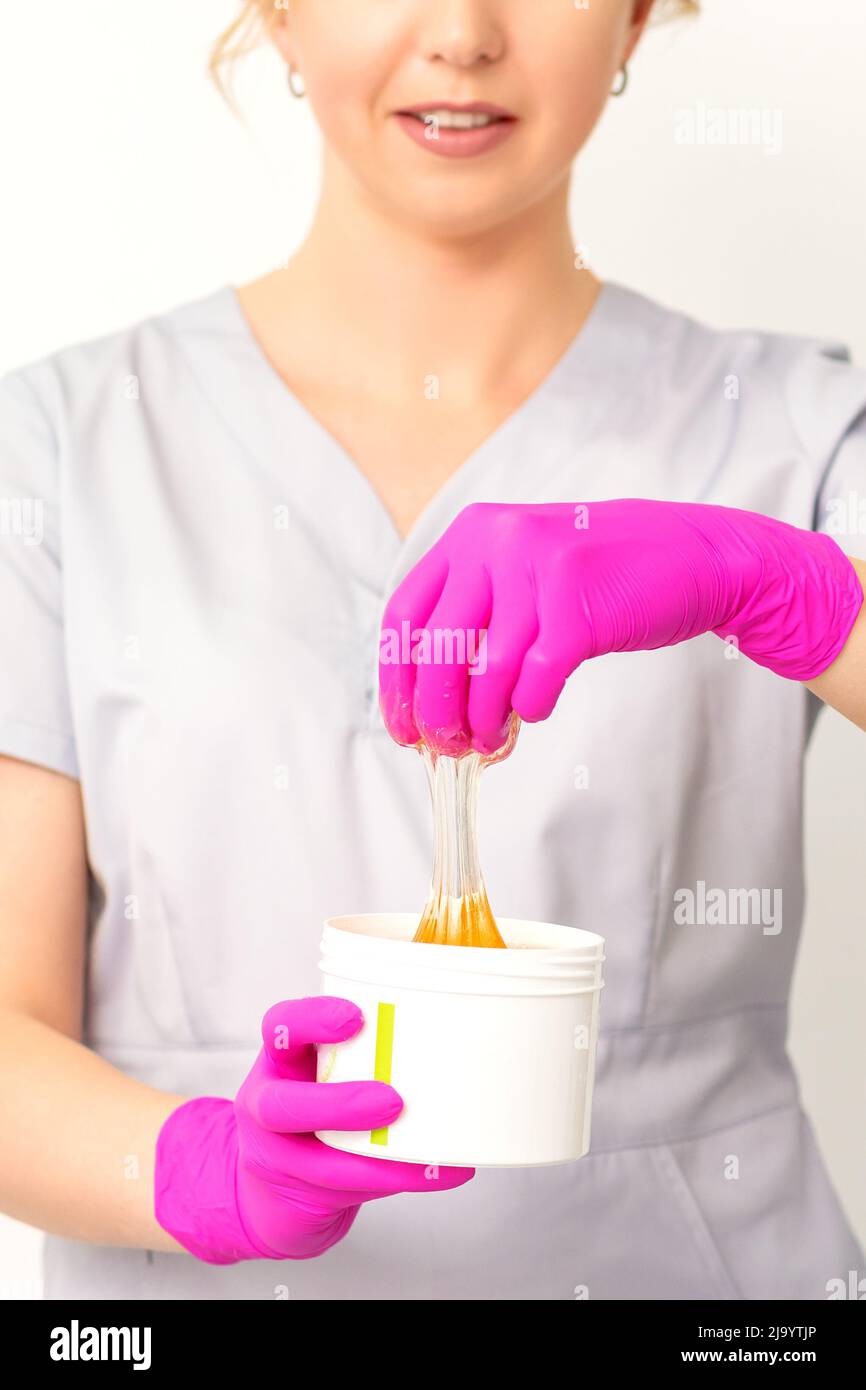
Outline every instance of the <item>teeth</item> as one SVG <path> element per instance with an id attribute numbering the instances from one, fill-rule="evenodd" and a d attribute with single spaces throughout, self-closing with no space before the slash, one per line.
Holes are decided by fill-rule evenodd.
<path id="1" fill-rule="evenodd" d="M 427 112 L 415 113 L 422 122 L 436 125 L 445 129 L 467 129 L 482 128 L 495 122 L 498 118 L 487 114 L 470 112 L 457 112 L 446 110 L 432 110 Z"/>

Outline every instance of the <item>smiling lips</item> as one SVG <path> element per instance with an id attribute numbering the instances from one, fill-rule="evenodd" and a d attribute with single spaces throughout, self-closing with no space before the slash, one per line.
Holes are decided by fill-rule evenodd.
<path id="1" fill-rule="evenodd" d="M 448 157 L 470 157 L 489 151 L 509 137 L 517 123 L 517 118 L 503 108 L 486 103 L 473 103 L 462 105 L 450 103 L 433 103 L 429 105 L 409 107 L 395 113 L 398 122 L 410 138 L 433 153 Z"/>

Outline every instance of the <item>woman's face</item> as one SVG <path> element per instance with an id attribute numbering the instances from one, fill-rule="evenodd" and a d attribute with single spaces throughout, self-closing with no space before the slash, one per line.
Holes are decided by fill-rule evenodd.
<path id="1" fill-rule="evenodd" d="M 299 71 L 325 140 L 365 191 L 395 216 L 433 231 L 463 233 L 496 226 L 540 200 L 567 177 L 572 160 L 590 134 L 606 102 L 616 73 L 636 45 L 653 0 L 587 0 L 528 0 L 293 0 L 275 16 L 273 37 L 281 53 Z M 513 118 L 483 130 L 455 131 L 434 114 L 446 105 L 492 104 Z M 424 109 L 421 119 L 403 115 L 407 108 Z"/>

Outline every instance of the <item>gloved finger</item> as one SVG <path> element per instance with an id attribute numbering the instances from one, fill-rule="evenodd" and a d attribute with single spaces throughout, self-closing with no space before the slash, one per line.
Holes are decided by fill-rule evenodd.
<path id="1" fill-rule="evenodd" d="M 415 745 L 420 737 L 413 715 L 416 667 L 411 658 L 413 633 L 423 629 L 437 602 L 447 578 L 448 562 L 443 550 L 434 546 L 413 568 L 393 593 L 385 609 L 380 632 L 379 666 L 380 707 L 384 722 L 393 739 L 404 745 Z"/>
<path id="2" fill-rule="evenodd" d="M 492 591 L 489 573 L 483 565 L 472 561 L 452 564 L 441 595 L 427 621 L 422 659 L 416 667 L 414 709 L 415 724 L 427 743 L 441 752 L 458 757 L 470 748 L 470 734 L 467 721 L 468 687 L 478 676 L 469 677 L 469 663 L 482 653 L 486 640 L 486 630 L 491 611 Z"/>
<path id="3" fill-rule="evenodd" d="M 303 1198 L 305 1208 L 313 1212 L 321 1212 L 327 1215 L 349 1210 L 358 1211 L 362 1205 L 372 1201 L 399 1194 L 363 1189 L 352 1190 L 337 1188 L 327 1188 L 306 1181 L 294 1175 L 286 1175 L 277 1180 L 290 1189 L 293 1199 Z M 432 1179 L 437 1170 L 430 1167 L 431 1179 L 426 1183 L 425 1190 L 433 1191 L 450 1189 L 437 1186 Z M 382 1160 L 374 1160 L 382 1166 L 386 1166 Z"/>
<path id="4" fill-rule="evenodd" d="M 474 1175 L 475 1169 L 463 1167 L 437 1167 L 348 1153 L 330 1147 L 312 1134 L 269 1136 L 280 1141 L 278 1146 L 270 1152 L 271 1160 L 280 1164 L 284 1172 L 321 1187 L 355 1193 L 358 1201 L 405 1192 L 449 1190 L 467 1183 Z"/>
<path id="5" fill-rule="evenodd" d="M 244 1098 L 249 1113 L 262 1128 L 277 1132 L 310 1133 L 319 1129 L 348 1130 L 369 1130 L 387 1126 L 395 1120 L 403 1108 L 402 1098 L 392 1087 L 382 1082 L 370 1081 L 320 1084 L 313 1081 L 301 1081 L 283 1078 L 263 1078 L 251 1086 Z"/>
<path id="6" fill-rule="evenodd" d="M 467 716 L 473 750 L 487 754 L 497 751 L 507 740 L 513 693 L 526 653 L 538 635 L 539 626 L 534 594 L 528 578 L 517 572 L 509 582 L 498 583 L 494 580 L 492 613 L 487 626 L 486 639 L 476 673 L 469 676 Z"/>
<path id="7" fill-rule="evenodd" d="M 363 1022 L 362 1011 L 350 1001 L 336 997 L 322 995 L 278 1002 L 269 1009 L 262 1020 L 262 1036 L 265 1052 L 270 1062 L 279 1068 L 283 1075 L 306 1080 L 315 1075 L 315 1054 L 312 1045 L 318 1043 L 337 1043 L 345 1041 L 358 1032 Z"/>
<path id="8" fill-rule="evenodd" d="M 512 697 L 512 705 L 523 721 L 534 722 L 545 719 L 552 713 L 568 677 L 593 651 L 593 631 L 587 596 L 582 589 L 580 569 L 571 564 L 567 569 L 553 570 L 536 576 L 536 606 L 538 617 L 538 635 L 526 653 Z"/>

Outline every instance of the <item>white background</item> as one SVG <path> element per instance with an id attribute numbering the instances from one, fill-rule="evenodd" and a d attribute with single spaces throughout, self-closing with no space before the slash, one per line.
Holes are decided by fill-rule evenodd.
<path id="1" fill-rule="evenodd" d="M 0 371 L 69 343 L 106 332 L 230 282 L 239 283 L 283 261 L 305 231 L 315 197 L 318 141 L 306 105 L 289 98 L 282 67 L 270 51 L 249 59 L 238 87 L 246 128 L 222 104 L 204 77 L 208 45 L 235 13 L 233 0 L 37 0 L 4 0 L 0 17 L 0 201 Z M 842 339 L 866 363 L 866 177 L 865 5 L 852 0 L 705 0 L 703 18 L 650 33 L 634 63 L 627 96 L 612 103 L 576 170 L 573 228 L 595 271 L 721 326 L 760 327 Z M 792 1048 L 825 1157 L 861 1241 L 866 1241 L 866 1081 L 866 918 L 863 877 L 866 817 L 866 736 L 828 709 L 821 716 L 808 768 L 808 918 L 795 987 Z M 782 112 L 783 149 L 688 147 L 674 141 L 675 112 L 698 105 Z M 38 1295 L 38 1234 L 0 1217 L 0 1297 Z"/>

